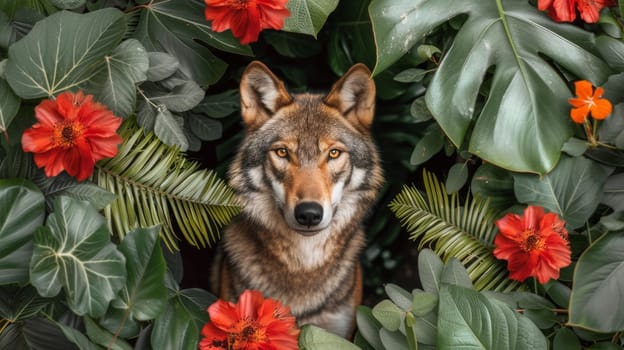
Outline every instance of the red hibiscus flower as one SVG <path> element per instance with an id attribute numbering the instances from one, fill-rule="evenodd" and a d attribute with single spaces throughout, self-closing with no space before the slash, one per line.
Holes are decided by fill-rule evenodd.
<path id="1" fill-rule="evenodd" d="M 75 177 L 80 181 L 84 180 L 92 174 L 95 162 L 101 159 L 115 156 L 122 139 L 116 132 L 122 121 L 103 105 L 93 101 L 93 95 L 85 95 L 80 90 L 78 93 L 64 92 L 58 95 L 56 100 L 45 100 L 35 107 L 35 116 L 38 122 L 24 132 L 22 136 L 22 147 L 25 152 L 33 152 L 36 165 L 44 168 L 47 176 L 55 176 L 64 170 L 70 175 Z"/>
<path id="2" fill-rule="evenodd" d="M 496 224 L 500 232 L 495 239 L 494 255 L 499 259 L 507 260 L 511 279 L 522 282 L 529 277 L 535 277 L 540 283 L 544 284 L 551 278 L 558 279 L 561 268 L 568 266 L 571 262 L 571 251 L 567 239 L 568 234 L 565 228 L 565 222 L 554 213 L 545 213 L 541 206 L 528 206 L 522 216 L 510 213 L 498 220 Z"/>
<path id="3" fill-rule="evenodd" d="M 561 22 L 573 22 L 576 18 L 576 10 L 578 10 L 583 21 L 587 23 L 596 23 L 599 18 L 599 12 L 604 7 L 614 6 L 615 4 L 613 0 L 538 0 L 538 9 L 542 11 L 547 10 L 550 17 L 556 21 Z"/>
<path id="4" fill-rule="evenodd" d="M 286 7 L 287 0 L 204 0 L 206 5 L 205 12 L 205 19 L 212 21 L 211 25 L 212 31 L 221 32 L 230 29 L 235 37 L 240 39 L 241 44 L 246 44 L 257 41 L 260 33 L 263 29 L 281 29 L 284 24 L 284 19 L 290 15 L 289 11 Z"/>
<path id="5" fill-rule="evenodd" d="M 604 89 L 598 86 L 594 92 L 590 81 L 582 80 L 575 82 L 576 98 L 570 98 L 569 102 L 573 107 L 570 112 L 570 116 L 574 122 L 580 124 L 584 123 L 587 118 L 590 114 L 595 119 L 601 120 L 604 119 L 610 115 L 612 111 L 612 106 L 609 100 L 601 98 L 604 93 Z"/>
<path id="6" fill-rule="evenodd" d="M 296 318 L 290 314 L 289 307 L 282 305 L 279 301 L 272 299 L 264 299 L 261 293 L 257 291 L 246 290 L 241 295 L 237 304 L 220 300 L 211 305 L 208 309 L 210 320 L 202 329 L 203 338 L 199 345 L 199 350 L 281 350 L 298 349 L 298 342 L 299 330 L 296 325 Z"/>

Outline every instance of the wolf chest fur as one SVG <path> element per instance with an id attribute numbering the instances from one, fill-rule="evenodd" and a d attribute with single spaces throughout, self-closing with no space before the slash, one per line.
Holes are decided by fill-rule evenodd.
<path id="1" fill-rule="evenodd" d="M 372 206 L 383 180 L 378 154 L 370 133 L 374 113 L 375 87 L 367 67 L 361 64 L 355 65 L 333 85 L 328 94 L 290 94 L 284 84 L 264 64 L 255 61 L 246 68 L 240 84 L 242 118 L 246 126 L 246 135 L 230 168 L 229 181 L 244 208 L 224 230 L 221 251 L 214 264 L 212 278 L 216 293 L 222 298 L 234 299 L 246 289 L 260 290 L 266 297 L 275 298 L 288 305 L 300 324 L 311 323 L 348 338 L 354 330 L 355 307 L 362 302 L 362 274 L 359 257 L 366 242 L 361 222 Z"/>

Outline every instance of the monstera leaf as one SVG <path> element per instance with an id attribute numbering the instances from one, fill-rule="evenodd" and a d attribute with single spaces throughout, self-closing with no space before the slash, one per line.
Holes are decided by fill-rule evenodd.
<path id="1" fill-rule="evenodd" d="M 378 74 L 397 60 L 435 28 L 455 17 L 462 15 L 465 20 L 428 87 L 426 97 L 427 106 L 450 140 L 458 147 L 467 144 L 470 152 L 498 166 L 514 171 L 544 174 L 551 170 L 559 159 L 561 146 L 572 134 L 567 102 L 570 92 L 558 66 L 597 85 L 605 81 L 610 71 L 605 62 L 594 54 L 597 50 L 594 35 L 574 26 L 556 23 L 525 1 L 503 0 L 457 1 L 453 0 L 375 0 L 369 7 L 377 49 L 377 63 L 373 74 Z M 484 101 L 478 100 L 481 94 L 488 94 Z"/>

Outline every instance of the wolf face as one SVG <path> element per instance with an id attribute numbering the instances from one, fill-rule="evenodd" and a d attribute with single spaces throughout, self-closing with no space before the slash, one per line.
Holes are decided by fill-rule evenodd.
<path id="1" fill-rule="evenodd" d="M 362 65 L 355 66 L 336 84 L 327 96 L 307 94 L 290 95 L 282 83 L 262 63 L 254 62 L 245 71 L 241 85 L 242 116 L 248 128 L 248 135 L 240 153 L 241 167 L 233 167 L 230 176 L 232 185 L 242 197 L 252 217 L 272 228 L 279 220 L 268 209 L 278 209 L 285 224 L 296 233 L 308 236 L 320 233 L 331 225 L 343 226 L 345 219 L 351 220 L 365 190 L 375 189 L 380 181 L 380 170 L 374 165 L 379 161 L 368 131 L 373 117 L 375 88 L 367 68 Z M 261 206 L 252 203 L 266 203 Z"/>
<path id="2" fill-rule="evenodd" d="M 355 65 L 334 85 L 328 94 L 290 94 L 282 82 L 263 63 L 253 62 L 246 68 L 241 81 L 241 112 L 248 131 L 229 170 L 230 184 L 241 201 L 243 209 L 224 230 L 222 241 L 223 252 L 216 257 L 212 278 L 215 292 L 223 298 L 234 299 L 246 289 L 260 290 L 265 296 L 278 299 L 290 308 L 300 324 L 312 323 L 345 337 L 351 335 L 354 328 L 355 307 L 360 304 L 362 283 L 359 255 L 365 243 L 361 222 L 373 203 L 383 179 L 377 152 L 369 131 L 374 112 L 375 86 L 365 65 Z"/>

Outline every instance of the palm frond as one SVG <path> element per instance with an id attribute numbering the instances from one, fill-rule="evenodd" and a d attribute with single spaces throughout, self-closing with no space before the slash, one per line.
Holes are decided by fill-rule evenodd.
<path id="1" fill-rule="evenodd" d="M 508 273 L 504 262 L 496 259 L 492 253 L 494 237 L 496 233 L 494 222 L 496 213 L 488 208 L 488 201 L 479 197 L 469 198 L 462 204 L 457 193 L 447 194 L 445 188 L 434 175 L 424 170 L 423 175 L 426 198 L 413 186 L 405 186 L 389 205 L 391 210 L 410 234 L 410 239 L 419 241 L 419 249 L 430 246 L 445 262 L 452 257 L 457 258 L 466 268 L 477 290 L 509 291 L 518 289 L 522 284 L 508 279 Z"/>
<path id="2" fill-rule="evenodd" d="M 189 244 L 199 247 L 209 246 L 218 239 L 220 228 L 227 223 L 240 210 L 232 191 L 214 172 L 199 168 L 199 163 L 188 161 L 179 149 L 164 144 L 151 132 L 147 134 L 130 121 L 126 121 L 118 133 L 125 139 L 114 158 L 98 162 L 93 180 L 100 186 L 117 195 L 116 200 L 103 210 L 112 231 L 121 237 L 134 228 L 162 224 L 161 237 L 168 247 L 173 250 L 178 248 L 176 231 L 181 232 L 184 238 Z"/>

